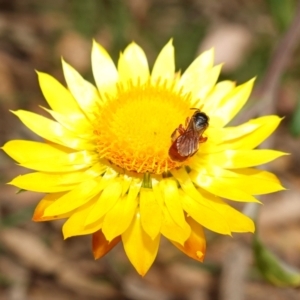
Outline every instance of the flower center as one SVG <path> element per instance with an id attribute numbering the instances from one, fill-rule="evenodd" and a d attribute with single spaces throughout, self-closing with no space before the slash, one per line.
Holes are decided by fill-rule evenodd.
<path id="1" fill-rule="evenodd" d="M 190 95 L 177 91 L 172 87 L 159 83 L 153 84 L 150 81 L 144 84 L 130 85 L 127 87 L 119 86 L 117 96 L 112 99 L 107 100 L 105 104 L 100 108 L 95 127 L 95 131 L 97 143 L 97 149 L 101 158 L 105 158 L 114 164 L 123 169 L 140 173 L 149 173 L 160 174 L 174 168 L 181 166 L 183 164 L 171 160 L 168 153 L 169 149 L 172 144 L 171 136 L 173 132 L 180 124 L 184 124 L 186 117 L 191 114 L 190 106 L 191 102 Z"/>

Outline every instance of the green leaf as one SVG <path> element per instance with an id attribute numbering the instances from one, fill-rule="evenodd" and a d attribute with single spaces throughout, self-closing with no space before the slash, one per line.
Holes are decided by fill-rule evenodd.
<path id="1" fill-rule="evenodd" d="M 253 245 L 255 258 L 257 267 L 260 272 L 265 279 L 271 283 L 277 286 L 284 287 L 296 287 L 300 286 L 300 271 L 288 265 L 282 261 L 263 245 L 259 239 L 256 232 Z"/>
<path id="2" fill-rule="evenodd" d="M 281 32 L 285 32 L 289 26 L 294 15 L 295 9 L 295 1 L 291 0 L 268 0 L 268 4 L 271 12 L 271 14 L 275 23 Z"/>
<path id="3" fill-rule="evenodd" d="M 289 126 L 291 134 L 297 137 L 298 136 L 300 135 L 300 101 L 298 101 L 296 108 L 293 114 L 292 119 Z"/>
<path id="4" fill-rule="evenodd" d="M 27 191 L 28 190 L 22 189 L 18 189 L 20 190 L 17 190 L 16 194 L 19 194 Z"/>
<path id="5" fill-rule="evenodd" d="M 31 205 L 16 212 L 3 216 L 2 221 L 0 225 L 3 227 L 9 227 L 7 228 L 18 226 L 24 224 L 25 224 L 29 219 L 30 221 L 34 211 L 34 206 Z M 1 278 L 0 280 L 1 282 Z"/>

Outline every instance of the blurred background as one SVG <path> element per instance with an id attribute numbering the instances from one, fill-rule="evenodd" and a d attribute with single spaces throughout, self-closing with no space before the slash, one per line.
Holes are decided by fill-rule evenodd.
<path id="1" fill-rule="evenodd" d="M 260 209 L 258 225 L 259 235 L 264 244 L 283 261 L 294 268 L 300 268 L 300 142 L 298 136 L 300 132 L 300 68 L 299 9 L 297 0 L 262 0 L 250 1 L 242 0 L 212 1 L 198 0 L 42 0 L 0 0 L 0 145 L 11 139 L 37 139 L 35 135 L 25 128 L 8 110 L 24 109 L 45 114 L 39 107 L 46 105 L 38 85 L 35 69 L 49 73 L 64 83 L 60 61 L 61 55 L 86 78 L 93 82 L 90 63 L 90 53 L 93 38 L 107 49 L 116 63 L 119 53 L 132 41 L 137 42 L 146 52 L 151 65 L 161 49 L 171 37 L 175 40 L 177 70 L 184 70 L 201 51 L 214 47 L 216 52 L 216 63 L 224 62 L 221 79 L 230 79 L 241 83 L 257 75 L 256 89 L 248 105 L 234 122 L 238 124 L 261 114 L 275 113 L 285 118 L 268 145 L 272 148 L 288 152 L 293 155 L 282 157 L 267 167 L 280 178 L 287 190 L 261 198 L 264 204 Z M 300 299 L 300 290 L 292 287 L 278 287 L 265 280 L 257 270 L 252 249 L 253 234 L 242 234 L 222 237 L 207 232 L 208 246 L 205 262 L 201 264 L 186 257 L 166 241 L 162 241 L 157 259 L 145 278 L 141 278 L 129 263 L 120 245 L 101 260 L 94 261 L 91 251 L 91 237 L 77 237 L 63 241 L 61 231 L 62 221 L 39 223 L 31 222 L 32 213 L 42 194 L 27 192 L 16 194 L 16 188 L 5 184 L 14 177 L 27 171 L 19 167 L 1 151 L 0 153 L 0 212 L 1 216 L 0 247 L 0 300 L 68 300 L 95 299 L 181 300 L 229 300 Z"/>

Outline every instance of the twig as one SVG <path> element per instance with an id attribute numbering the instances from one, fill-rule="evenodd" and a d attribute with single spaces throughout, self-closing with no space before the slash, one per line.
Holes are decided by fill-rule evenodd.
<path id="1" fill-rule="evenodd" d="M 10 300 L 27 300 L 28 293 L 30 282 L 29 283 L 30 274 L 29 270 L 21 266 L 9 257 L 4 255 L 0 257 L 0 274 L 5 274 L 2 279 L 6 278 L 9 283 L 7 290 L 1 294 L 5 299 Z"/>
<path id="2" fill-rule="evenodd" d="M 273 54 L 264 78 L 259 86 L 255 91 L 252 98 L 257 99 L 255 105 L 242 115 L 243 119 L 249 119 L 264 114 L 271 114 L 275 112 L 277 98 L 277 94 L 281 78 L 286 68 L 290 58 L 300 39 L 300 0 L 298 3 L 294 19 L 285 35 L 283 36 Z M 247 258 L 247 252 L 240 241 L 238 241 L 228 257 L 224 259 L 221 278 L 220 300 L 225 300 L 229 299 L 240 300 L 244 298 L 244 276 L 247 272 L 248 267 Z M 244 212 L 249 214 L 250 212 L 252 218 L 256 219 L 258 212 L 257 204 L 250 203 L 245 206 Z M 272 148 L 273 140 L 268 138 L 267 142 L 263 143 L 261 147 L 268 148 Z M 229 259 L 233 257 L 239 258 L 238 261 L 234 259 Z M 241 118 L 235 121 L 241 121 Z"/>
<path id="3" fill-rule="evenodd" d="M 247 274 L 247 270 L 249 265 L 249 248 L 245 247 L 240 240 L 236 240 L 232 244 L 229 250 L 225 256 L 222 267 L 222 276 L 220 284 L 220 300 L 240 300 L 244 298 L 245 280 Z"/>
<path id="4" fill-rule="evenodd" d="M 120 293 L 110 285 L 102 281 L 95 282 L 85 274 L 72 262 L 58 255 L 49 248 L 44 245 L 36 236 L 24 230 L 13 228 L 8 229 L 4 229 L 1 231 L 0 240 L 1 244 L 7 251 L 12 253 L 26 266 L 37 271 L 41 274 L 49 275 L 53 275 L 61 285 L 69 289 L 86 298 L 89 297 L 97 297 L 101 296 L 101 299 L 118 299 Z"/>
<path id="5" fill-rule="evenodd" d="M 270 63 L 263 79 L 256 89 L 255 89 L 251 98 L 255 101 L 255 104 L 242 114 L 235 119 L 236 123 L 241 121 L 241 119 L 246 120 L 264 114 L 273 114 L 275 109 L 277 100 L 277 94 L 281 78 L 295 49 L 299 45 L 300 37 L 300 1 L 299 1 L 296 9 L 295 16 L 289 28 L 279 42 L 279 43 L 270 59 Z"/>

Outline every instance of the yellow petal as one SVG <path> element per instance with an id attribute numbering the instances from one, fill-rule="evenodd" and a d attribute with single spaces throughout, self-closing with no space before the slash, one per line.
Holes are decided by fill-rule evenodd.
<path id="1" fill-rule="evenodd" d="M 121 237 L 119 236 L 112 240 L 111 242 L 107 241 L 101 229 L 93 234 L 92 241 L 93 254 L 95 259 L 98 259 L 104 256 L 111 250 L 121 241 Z"/>
<path id="2" fill-rule="evenodd" d="M 214 206 L 210 202 L 206 201 L 195 187 L 189 175 L 185 169 L 181 168 L 182 169 L 175 169 L 171 171 L 172 175 L 176 178 L 179 183 L 181 187 L 182 191 L 180 189 L 180 195 L 183 209 L 198 222 L 198 223 L 211 230 L 223 234 L 230 234 L 229 228 L 227 224 L 220 214 L 215 211 Z"/>
<path id="3" fill-rule="evenodd" d="M 238 126 L 233 127 L 219 128 L 217 129 L 222 137 L 220 140 L 220 144 L 226 143 L 227 142 L 231 144 L 229 145 L 234 144 L 235 140 L 242 138 L 243 136 L 247 136 L 262 126 L 262 124 L 260 124 L 252 122 L 253 120 L 250 121 L 245 123 Z M 206 132 L 207 134 L 209 131 L 209 127 Z M 215 135 L 215 132 L 211 133 Z"/>
<path id="4" fill-rule="evenodd" d="M 24 167 L 40 171 L 49 172 L 65 172 L 77 170 L 87 168 L 97 160 L 97 154 L 86 151 L 75 152 L 71 153 L 67 153 L 53 146 L 48 144 L 30 141 L 15 140 L 7 143 L 3 146 L 3 150 L 10 156 L 18 162 Z M 49 164 L 49 160 L 51 160 L 51 164 Z"/>
<path id="5" fill-rule="evenodd" d="M 138 205 L 138 194 L 141 188 L 142 180 L 137 179 L 132 182 L 127 195 L 126 196 L 122 195 L 118 200 L 114 207 L 106 213 L 104 220 L 102 230 L 105 236 L 108 241 L 112 241 L 116 237 L 122 234 L 129 226 L 132 221 Z M 118 222 L 115 221 L 118 220 Z"/>
<path id="6" fill-rule="evenodd" d="M 38 135 L 52 142 L 71 148 L 78 150 L 94 150 L 95 146 L 87 140 L 82 139 L 75 135 L 75 133 L 71 132 L 64 127 L 58 123 L 49 119 L 34 113 L 21 110 L 12 112 L 20 118 L 20 119 L 27 127 Z"/>
<path id="7" fill-rule="evenodd" d="M 81 113 L 79 114 L 72 113 L 66 114 L 62 114 L 43 107 L 41 105 L 41 108 L 48 112 L 54 119 L 68 130 L 74 133 L 79 137 L 92 140 L 94 136 L 93 133 L 94 128 L 85 115 Z"/>
<path id="8" fill-rule="evenodd" d="M 169 212 L 167 208 L 163 208 L 163 220 L 161 229 L 161 233 L 167 238 L 172 241 L 176 242 L 182 245 L 183 245 L 190 235 L 191 231 L 190 227 L 185 221 L 184 226 L 185 227 L 181 227 L 175 223 Z"/>
<path id="9" fill-rule="evenodd" d="M 214 165 L 218 166 L 222 168 L 236 169 L 241 168 L 245 168 L 260 165 L 274 160 L 279 157 L 287 154 L 283 152 L 272 150 L 259 149 L 255 150 L 226 150 L 222 152 L 218 153 L 203 155 L 198 159 L 196 164 L 203 165 L 201 166 L 210 165 Z"/>
<path id="10" fill-rule="evenodd" d="M 280 123 L 282 119 L 275 115 L 267 115 L 269 116 L 264 116 L 254 119 L 252 119 L 245 123 L 238 126 L 233 127 L 229 127 L 223 128 L 224 135 L 223 140 L 223 142 L 243 137 L 244 135 L 248 135 L 250 133 L 259 129 L 264 131 L 265 137 L 269 136 L 278 126 Z"/>
<path id="11" fill-rule="evenodd" d="M 277 177 L 273 174 L 267 171 L 250 168 L 245 169 L 232 170 L 231 172 L 239 176 L 234 179 L 234 184 L 244 191 L 251 194 L 256 195 L 271 193 L 283 190 L 286 190 L 281 184 Z M 251 182 L 251 184 L 247 183 Z"/>
<path id="12" fill-rule="evenodd" d="M 50 193 L 52 194 L 48 194 L 42 199 L 40 201 L 36 207 L 33 215 L 32 220 L 36 222 L 44 221 L 55 220 L 69 217 L 70 215 L 70 213 L 63 214 L 54 216 L 46 217 L 44 217 L 44 213 L 46 208 L 52 204 L 54 203 L 52 202 L 64 195 L 66 193 Z"/>
<path id="13" fill-rule="evenodd" d="M 130 226 L 122 235 L 122 239 L 125 251 L 130 261 L 140 275 L 144 276 L 147 272 L 153 263 L 156 257 L 159 245 L 160 239 L 160 234 L 153 240 L 145 233 L 141 224 L 140 213 L 137 211 L 133 220 Z"/>
<path id="14" fill-rule="evenodd" d="M 260 185 L 265 187 L 263 188 L 270 191 L 266 192 L 269 193 L 284 189 L 281 184 L 277 177 L 272 173 L 254 168 L 236 169 L 231 170 L 223 169 L 215 165 L 202 167 L 204 166 L 199 164 L 198 165 L 194 164 L 193 169 L 189 174 L 189 175 L 192 180 L 199 175 L 203 175 L 211 177 L 215 177 L 215 179 L 228 180 L 234 185 L 239 188 L 243 187 L 243 190 L 247 191 L 254 191 L 258 192 L 261 188 Z M 249 181 L 251 181 L 251 185 L 248 184 Z M 255 192 L 250 194 L 256 194 Z"/>
<path id="15" fill-rule="evenodd" d="M 150 73 L 149 70 L 147 58 L 144 52 L 141 47 L 134 43 L 131 43 L 120 56 L 118 64 L 118 68 L 120 79 L 123 83 L 128 83 L 130 82 L 134 84 L 141 83 L 145 83 L 149 78 Z"/>
<path id="16" fill-rule="evenodd" d="M 16 186 L 21 189 L 39 192 L 46 193 L 52 193 L 66 191 L 70 190 L 76 187 L 79 183 L 99 176 L 104 173 L 107 167 L 100 164 L 95 164 L 94 166 L 86 170 L 70 172 L 68 173 L 50 173 L 40 172 L 30 173 L 25 175 L 21 175 L 13 179 L 9 184 Z"/>
<path id="17" fill-rule="evenodd" d="M 197 153 L 189 159 L 189 164 L 193 164 L 194 162 L 195 157 L 200 156 L 200 157 L 204 154 L 208 153 L 208 154 L 217 152 L 221 152 L 219 150 L 220 146 L 219 146 L 222 141 L 223 136 L 222 135 L 222 129 L 224 128 L 214 128 L 211 126 L 209 126 L 203 135 L 209 139 L 204 143 L 199 144 L 199 149 Z"/>
<path id="18" fill-rule="evenodd" d="M 115 65 L 113 61 L 105 49 L 99 44 L 95 41 L 93 41 L 92 54 L 92 65 L 93 73 L 95 80 L 96 84 L 101 95 L 105 95 L 106 92 L 111 96 L 115 95 L 116 91 L 116 84 L 118 80 L 118 72 Z"/>
<path id="19" fill-rule="evenodd" d="M 232 120 L 235 115 L 239 112 L 244 105 L 248 99 L 252 90 L 254 82 L 254 79 L 253 79 L 237 87 L 233 90 L 225 97 L 218 103 L 218 107 L 215 108 L 215 111 L 211 111 L 209 116 L 211 122 L 217 124 L 221 127 L 225 126 L 228 122 Z"/>
<path id="20" fill-rule="evenodd" d="M 183 228 L 186 228 L 186 222 L 184 216 L 183 211 L 180 200 L 179 195 L 177 184 L 177 182 L 173 179 L 164 179 L 160 181 L 159 187 L 163 196 L 164 201 L 167 208 L 171 216 L 174 221 L 178 225 Z"/>
<path id="21" fill-rule="evenodd" d="M 67 154 L 67 153 L 50 145 L 43 143 L 33 141 L 19 140 L 13 140 L 6 143 L 2 148 L 5 152 L 15 160 L 20 163 L 24 163 L 28 162 L 36 160 L 34 159 L 41 160 L 47 160 Z"/>
<path id="22" fill-rule="evenodd" d="M 100 163 L 102 162 L 97 162 L 99 163 L 95 163 L 91 168 L 87 169 L 88 170 L 84 173 L 87 173 L 87 176 L 94 177 L 95 177 L 108 173 L 111 168 L 110 169 L 107 165 Z"/>
<path id="23" fill-rule="evenodd" d="M 97 107 L 96 104 L 101 103 L 97 89 L 90 83 L 82 78 L 82 76 L 73 68 L 62 59 L 63 72 L 69 89 L 80 107 L 89 120 L 93 120 L 95 117 L 94 113 Z"/>
<path id="24" fill-rule="evenodd" d="M 79 184 L 73 189 L 55 201 L 45 211 L 44 217 L 51 216 L 66 213 L 71 211 L 83 205 L 89 201 L 94 197 L 100 192 L 98 181 L 92 179 Z"/>
<path id="25" fill-rule="evenodd" d="M 97 201 L 93 209 L 88 216 L 86 220 L 85 225 L 88 225 L 93 223 L 103 216 L 116 204 L 118 200 L 121 196 L 122 190 L 122 184 L 120 180 L 116 179 L 111 182 L 103 191 Z"/>
<path id="26" fill-rule="evenodd" d="M 163 208 L 165 207 L 165 201 L 163 197 L 162 192 L 159 186 L 161 179 L 152 178 L 152 189 L 155 195 L 155 198 L 158 203 L 162 209 Z"/>
<path id="27" fill-rule="evenodd" d="M 207 97 L 203 103 L 203 111 L 209 114 L 211 111 L 211 115 L 219 106 L 219 102 L 220 104 L 222 102 L 224 97 L 230 93 L 235 87 L 235 83 L 231 81 L 227 80 L 226 81 L 222 81 L 217 83 L 213 89 Z"/>
<path id="28" fill-rule="evenodd" d="M 270 135 L 278 126 L 281 120 L 278 116 L 272 115 L 270 116 L 266 116 L 251 120 L 241 125 L 233 127 L 219 128 L 214 128 L 210 126 L 205 132 L 205 135 L 208 136 L 208 141 L 201 145 L 201 153 L 212 153 L 221 152 L 228 149 L 235 150 L 239 149 L 244 150 L 248 150 L 252 149 L 256 147 Z"/>
<path id="29" fill-rule="evenodd" d="M 145 188 L 141 188 L 140 195 L 140 205 L 141 223 L 144 230 L 150 237 L 152 239 L 154 239 L 159 235 L 161 227 L 162 221 L 162 213 L 161 208 L 155 198 L 155 195 L 152 189 Z"/>
<path id="30" fill-rule="evenodd" d="M 214 59 L 214 50 L 212 49 L 202 53 L 202 54 L 198 56 L 186 70 L 183 74 L 178 83 L 184 90 L 184 91 L 189 92 L 194 89 L 195 85 L 198 84 L 202 85 L 203 81 L 205 81 L 205 78 L 209 70 L 213 67 Z"/>
<path id="31" fill-rule="evenodd" d="M 85 226 L 85 221 L 88 215 L 93 208 L 94 204 L 94 198 L 93 200 L 80 207 L 75 211 L 73 212 L 69 218 L 64 224 L 62 228 L 64 239 L 74 236 L 91 234 L 92 233 L 96 232 L 100 229 L 101 229 L 103 222 L 103 217 L 98 219 L 97 221 L 92 224 L 88 225 L 90 226 Z"/>
<path id="32" fill-rule="evenodd" d="M 253 233 L 255 231 L 255 227 L 254 223 L 251 219 L 240 212 L 236 210 L 226 203 L 219 198 L 214 196 L 211 194 L 203 190 L 200 189 L 198 190 L 206 201 L 210 201 L 213 205 L 216 211 L 220 213 L 227 223 L 230 228 L 231 232 L 249 232 Z"/>
<path id="33" fill-rule="evenodd" d="M 151 75 L 152 81 L 156 82 L 159 80 L 168 80 L 173 81 L 175 74 L 175 63 L 174 52 L 174 48 L 172 44 L 172 40 L 170 40 L 164 47 L 159 54 L 154 64 L 153 69 Z"/>
<path id="34" fill-rule="evenodd" d="M 203 174 L 196 171 L 192 171 L 189 175 L 191 179 L 197 186 L 201 187 L 206 190 L 215 195 L 228 199 L 236 201 L 245 202 L 260 202 L 250 194 L 242 189 L 242 187 L 248 184 L 249 186 L 249 182 L 246 177 L 242 179 L 230 177 L 229 178 L 225 177 L 226 170 L 219 169 L 219 171 L 215 176 L 211 176 L 207 174 Z M 243 184 L 238 185 L 239 181 Z"/>
<path id="35" fill-rule="evenodd" d="M 44 162 L 38 161 L 34 162 L 32 162 L 20 163 L 20 166 L 34 170 L 38 171 L 47 172 L 70 172 L 78 170 L 86 169 L 88 167 L 92 164 L 92 162 L 88 164 L 69 164 L 62 165 L 57 162 L 50 164 L 45 161 Z M 66 156 L 67 160 L 70 156 L 75 158 L 77 157 L 79 158 L 84 153 L 74 153 L 74 155 L 71 154 Z M 95 155 L 93 160 L 95 161 L 97 157 Z"/>
<path id="36" fill-rule="evenodd" d="M 81 176 L 85 172 L 73 172 L 68 174 L 68 176 L 65 176 L 65 174 L 55 174 L 39 172 L 35 172 L 27 174 L 18 176 L 8 183 L 17 187 L 21 189 L 38 192 L 47 193 L 53 193 L 58 192 L 67 191 L 75 187 L 78 183 L 78 182 L 82 181 Z M 70 181 L 68 184 L 66 181 L 66 177 Z M 61 183 L 63 179 L 66 183 Z"/>
<path id="37" fill-rule="evenodd" d="M 135 184 L 135 181 L 137 182 L 141 182 L 140 178 L 136 179 L 138 180 L 134 180 L 134 178 L 126 174 L 121 175 L 120 176 L 122 179 L 121 184 L 122 182 L 122 192 L 121 196 L 123 196 L 128 193 L 126 192 L 129 190 L 130 186 Z"/>
<path id="38" fill-rule="evenodd" d="M 224 138 L 225 141 L 219 145 L 218 149 L 219 151 L 227 149 L 235 150 L 236 149 L 246 149 L 244 150 L 252 149 L 256 147 L 262 143 L 267 137 L 271 135 L 278 126 L 281 120 L 278 116 L 266 116 L 254 120 L 250 120 L 250 121 L 244 124 L 245 125 L 247 124 L 257 126 L 257 128 L 250 133 L 244 133 L 244 136 L 239 137 L 232 141 L 229 137 L 231 134 L 230 132 L 228 136 L 226 131 L 231 132 L 233 128 L 224 128 L 225 131 Z M 242 134 L 242 124 L 239 129 Z"/>
<path id="39" fill-rule="evenodd" d="M 104 220 L 102 228 L 103 233 L 108 241 L 112 241 L 116 237 L 122 234 L 129 226 L 134 216 L 138 203 L 137 199 L 131 199 L 125 196 L 126 197 L 119 198 L 116 203 L 112 209 L 108 211 L 104 217 Z"/>
<path id="40" fill-rule="evenodd" d="M 176 247 L 188 256 L 198 261 L 203 262 L 204 257 L 206 250 L 206 242 L 202 226 L 190 217 L 187 217 L 186 219 L 191 228 L 191 233 L 189 237 L 183 246 L 178 243 L 174 242 L 172 242 Z"/>
<path id="41" fill-rule="evenodd" d="M 219 212 L 215 210 L 213 204 L 204 199 L 201 194 L 197 190 L 197 195 L 194 195 L 194 199 L 184 192 L 180 192 L 183 209 L 187 212 L 188 216 L 190 216 L 194 219 L 200 224 L 210 230 L 216 232 L 220 234 L 229 235 L 231 234 L 230 228 L 225 219 Z"/>
<path id="42" fill-rule="evenodd" d="M 39 84 L 43 94 L 49 105 L 54 111 L 64 114 L 83 114 L 79 107 L 77 103 L 71 93 L 61 84 L 53 77 L 45 73 L 37 72 L 38 76 Z"/>
<path id="43" fill-rule="evenodd" d="M 194 104 L 197 108 L 198 107 L 202 106 L 203 103 L 207 101 L 206 98 L 209 93 L 214 87 L 218 79 L 219 75 L 220 74 L 222 65 L 218 65 L 214 67 L 206 74 L 206 75 L 202 83 L 197 85 L 197 83 L 195 79 L 194 87 L 191 91 L 193 95 L 196 99 L 200 99 Z"/>
<path id="44" fill-rule="evenodd" d="M 221 152 L 225 150 L 229 149 L 233 150 L 239 147 L 246 147 L 247 141 L 242 139 L 244 136 L 247 140 L 248 135 L 249 136 L 257 129 L 262 125 L 252 123 L 248 122 L 241 125 L 233 127 L 219 128 L 214 128 L 209 126 L 205 132 L 205 134 L 208 138 L 207 142 L 201 144 L 200 151 L 195 156 L 200 156 L 204 153 L 214 153 Z M 249 138 L 255 143 L 254 139 Z M 255 135 L 256 139 L 258 137 Z"/>

